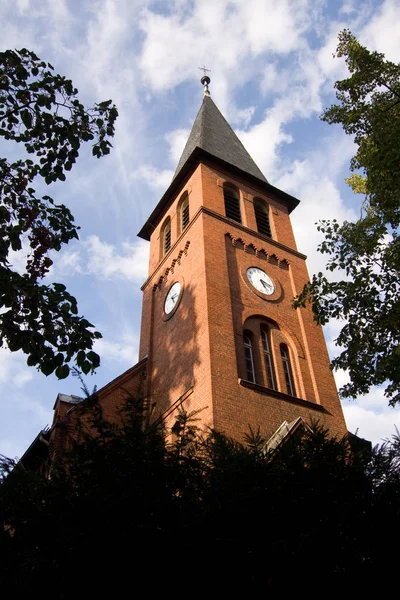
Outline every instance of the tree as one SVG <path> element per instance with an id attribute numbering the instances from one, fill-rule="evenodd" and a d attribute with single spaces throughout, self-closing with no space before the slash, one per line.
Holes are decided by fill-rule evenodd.
<path id="1" fill-rule="evenodd" d="M 203 583 L 203 572 L 211 589 L 231 592 L 247 590 L 251 593 L 298 591 L 301 581 L 310 586 L 322 585 L 359 592 L 378 580 L 381 587 L 398 562 L 391 540 L 399 525 L 400 469 L 400 446 L 398 437 L 374 449 L 352 452 L 347 440 L 332 439 L 318 423 L 273 452 L 265 452 L 265 440 L 257 433 L 249 435 L 244 445 L 214 431 L 201 435 L 195 424 L 196 415 L 179 414 L 170 444 L 160 426 L 142 427 L 140 403 L 128 398 L 118 427 L 103 420 L 100 403 L 93 396 L 80 404 L 82 423 L 90 421 L 90 431 L 82 427 L 78 444 L 75 430 L 69 439 L 67 461 L 53 465 L 51 479 L 3 457 L 0 463 L 0 589 L 13 591 L 15 597 L 47 585 L 55 598 L 68 598 L 77 593 L 117 591 L 143 583 L 158 593 L 170 588 L 188 590 Z"/>
<path id="2" fill-rule="evenodd" d="M 98 158 L 107 155 L 110 151 L 117 111 L 111 100 L 99 103 L 86 110 L 77 97 L 78 91 L 68 79 L 55 73 L 51 65 L 42 61 L 32 52 L 24 49 L 17 51 L 8 50 L 0 54 L 0 137 L 14 143 L 10 152 L 20 152 L 24 147 L 23 157 L 12 161 L 0 157 L 0 345 L 5 345 L 12 351 L 21 350 L 28 355 L 27 364 L 35 366 L 46 375 L 55 371 L 56 377 L 63 378 L 69 374 L 72 360 L 85 374 L 99 366 L 99 356 L 92 350 L 93 342 L 101 336 L 85 318 L 78 315 L 77 301 L 61 283 L 45 285 L 40 283 L 53 263 L 48 253 L 59 250 L 73 238 L 78 238 L 78 228 L 74 223 L 74 217 L 66 206 L 57 204 L 48 194 L 39 197 L 32 185 L 34 181 L 42 180 L 48 185 L 58 180 L 65 181 L 66 175 L 78 158 L 81 143 L 93 141 L 92 154 Z M 25 271 L 20 273 L 13 269 L 10 259 L 11 251 L 28 251 Z"/>
<path id="3" fill-rule="evenodd" d="M 319 247 L 319 251 L 329 256 L 327 267 L 330 271 L 344 270 L 346 277 L 333 283 L 322 273 L 315 275 L 295 301 L 295 306 L 303 306 L 307 303 L 312 303 L 315 319 L 322 325 L 335 318 L 345 322 L 335 343 L 343 350 L 332 362 L 333 368 L 348 370 L 351 381 L 340 390 L 343 397 L 355 397 L 359 394 L 366 394 L 373 385 L 385 384 L 385 394 L 392 406 L 400 401 L 400 287 L 399 281 L 400 261 L 400 246 L 398 233 L 400 211 L 400 66 L 384 59 L 384 54 L 368 51 L 347 29 L 340 33 L 336 56 L 344 57 L 350 73 L 348 78 L 335 82 L 338 103 L 325 110 L 321 118 L 328 123 L 340 123 L 346 133 L 353 136 L 358 149 L 350 164 L 353 175 L 346 180 L 354 192 L 364 194 L 360 217 L 354 222 L 321 221 L 317 228 L 325 234 L 325 239 Z"/>

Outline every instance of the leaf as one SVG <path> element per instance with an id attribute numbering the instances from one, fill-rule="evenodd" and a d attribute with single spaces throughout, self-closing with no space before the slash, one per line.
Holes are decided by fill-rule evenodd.
<path id="1" fill-rule="evenodd" d="M 55 374 L 58 379 L 65 379 L 70 373 L 70 367 L 66 364 L 63 365 L 58 367 L 57 367 L 55 371 Z"/>
<path id="2" fill-rule="evenodd" d="M 49 196 L 37 197 L 31 183 L 36 176 L 49 185 L 57 180 L 66 181 L 66 173 L 78 159 L 81 142 L 100 138 L 104 143 L 112 133 L 107 130 L 114 107 L 109 100 L 86 110 L 77 97 L 78 91 L 68 79 L 52 72 L 53 67 L 26 49 L 0 52 L 0 66 L 2 73 L 0 80 L 0 105 L 7 103 L 12 94 L 20 106 L 19 112 L 6 114 L 0 106 L 0 136 L 24 144 L 30 159 L 9 161 L 0 158 L 0 169 L 2 173 L 2 202 L 0 206 L 0 223 L 3 242 L 0 248 L 0 264 L 3 268 L 0 283 L 1 302 L 5 312 L 1 313 L 2 327 L 7 320 L 7 327 L 3 327 L 0 344 L 7 344 L 11 350 L 22 349 L 27 355 L 28 366 L 36 365 L 46 376 L 56 370 L 59 377 L 66 377 L 69 372 L 68 362 L 75 361 L 80 350 L 79 361 L 89 370 L 100 364 L 98 355 L 92 352 L 87 359 L 85 351 L 91 351 L 94 341 L 100 334 L 91 330 L 92 326 L 87 320 L 79 317 L 76 299 L 68 294 L 63 284 L 43 285 L 39 283 L 51 264 L 48 250 L 59 250 L 72 239 L 78 239 L 78 228 L 71 213 L 64 205 L 57 206 Z M 8 252 L 22 250 L 22 237 L 28 241 L 30 252 L 25 272 L 17 273 L 7 261 Z M 66 110 L 62 113 L 58 110 L 54 102 L 62 97 Z M 98 145 L 96 157 L 102 152 Z"/>
<path id="3" fill-rule="evenodd" d="M 25 109 L 21 111 L 21 119 L 26 128 L 29 129 L 32 127 L 32 115 L 30 111 L 26 109 Z"/>
<path id="4" fill-rule="evenodd" d="M 100 358 L 98 354 L 93 351 L 89 351 L 87 354 L 87 358 L 92 364 L 93 368 L 97 368 L 100 364 Z"/>
<path id="5" fill-rule="evenodd" d="M 45 375 L 48 376 L 55 370 L 55 365 L 53 360 L 49 359 L 45 359 L 45 360 L 41 362 L 40 367 L 41 372 Z"/>
<path id="6" fill-rule="evenodd" d="M 39 363 L 40 359 L 40 355 L 39 357 L 38 355 L 33 353 L 29 355 L 27 359 L 27 365 L 30 366 L 34 366 Z"/>
<path id="7" fill-rule="evenodd" d="M 82 371 L 84 374 L 87 374 L 91 371 L 92 367 L 92 366 L 89 361 L 85 360 L 80 366 Z"/>

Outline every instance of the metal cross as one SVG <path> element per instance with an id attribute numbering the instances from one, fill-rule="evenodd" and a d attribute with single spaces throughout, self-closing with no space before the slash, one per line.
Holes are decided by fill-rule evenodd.
<path id="1" fill-rule="evenodd" d="M 199 67 L 200 70 L 203 70 L 204 74 L 205 77 L 206 75 L 207 70 L 209 72 L 211 72 L 211 70 L 204 67 Z"/>

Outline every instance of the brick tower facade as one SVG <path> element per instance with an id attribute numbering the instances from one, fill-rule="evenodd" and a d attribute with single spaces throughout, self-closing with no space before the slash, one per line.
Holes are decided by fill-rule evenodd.
<path id="1" fill-rule="evenodd" d="M 252 427 L 268 437 L 274 434 L 284 422 L 289 427 L 301 417 L 304 421 L 319 420 L 335 434 L 346 434 L 346 426 L 331 370 L 322 330 L 313 320 L 311 309 L 292 309 L 292 301 L 309 279 L 304 256 L 297 250 L 289 215 L 299 203 L 297 199 L 269 184 L 209 96 L 206 76 L 204 98 L 172 182 L 139 234 L 150 242 L 149 276 L 143 286 L 143 306 L 139 360 L 147 363 L 146 396 L 149 403 L 151 420 L 170 420 L 181 404 L 187 411 L 198 410 L 203 423 L 239 440 Z"/>
<path id="2" fill-rule="evenodd" d="M 138 235 L 151 242 L 148 278 L 142 287 L 143 301 L 139 362 L 96 393 L 106 421 L 119 423 L 120 409 L 127 397 L 144 398 L 149 422 L 161 421 L 172 426 L 180 406 L 188 412 L 197 411 L 202 423 L 241 441 L 250 428 L 264 435 L 270 448 L 302 424 L 318 421 L 340 436 L 347 432 L 329 361 L 322 329 L 314 322 L 310 308 L 293 310 L 292 301 L 309 279 L 304 256 L 297 250 L 289 216 L 300 201 L 271 185 L 256 165 L 213 102 L 208 92 L 209 77 L 204 77 L 205 95 L 172 182 Z M 86 403 L 80 397 L 58 394 L 52 427 L 40 433 L 23 456 L 22 462 L 50 473 L 52 461 L 63 456 L 70 437 L 75 438 L 83 421 L 90 427 Z"/>

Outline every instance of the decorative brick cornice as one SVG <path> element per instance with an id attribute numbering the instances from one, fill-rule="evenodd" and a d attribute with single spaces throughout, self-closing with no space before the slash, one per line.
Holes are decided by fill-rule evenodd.
<path id="1" fill-rule="evenodd" d="M 253 252 L 258 258 L 263 258 L 269 263 L 276 261 L 277 265 L 282 268 L 289 267 L 290 263 L 286 258 L 282 258 L 278 257 L 276 253 L 271 254 L 264 248 L 257 246 L 251 242 L 247 244 L 243 237 L 234 237 L 229 231 L 225 235 L 230 238 L 233 247 L 244 250 L 244 252 L 249 253 Z"/>
<path id="2" fill-rule="evenodd" d="M 224 222 L 229 225 L 250 235 L 253 237 L 257 238 L 262 242 L 268 241 L 269 244 L 286 252 L 304 260 L 308 257 L 307 256 L 290 247 L 283 244 L 271 238 L 268 238 L 254 230 L 249 228 L 222 215 L 206 207 L 202 206 L 200 210 L 204 213 L 209 215 L 219 220 Z"/>
<path id="3" fill-rule="evenodd" d="M 176 265 L 181 265 L 181 259 L 185 256 L 187 256 L 188 250 L 190 245 L 190 241 L 187 241 L 183 249 L 181 249 L 176 257 L 172 260 L 170 265 L 166 268 L 155 284 L 153 286 L 153 291 L 161 288 L 162 284 L 167 277 L 170 272 L 173 273 Z"/>

